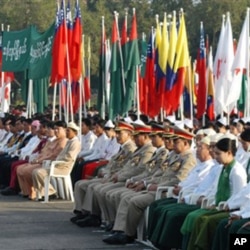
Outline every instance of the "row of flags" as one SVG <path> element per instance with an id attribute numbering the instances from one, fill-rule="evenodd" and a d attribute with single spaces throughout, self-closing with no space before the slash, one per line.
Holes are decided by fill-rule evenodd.
<path id="1" fill-rule="evenodd" d="M 137 25 L 135 8 L 133 11 L 129 33 L 127 24 L 128 12 L 124 18 L 121 33 L 119 27 L 118 13 L 114 12 L 111 41 L 107 38 L 105 29 L 104 16 L 102 20 L 99 71 L 99 84 L 97 106 L 102 116 L 108 113 L 110 119 L 127 114 L 132 109 L 137 109 L 138 113 L 142 113 L 152 118 L 162 113 L 169 116 L 178 110 L 189 116 L 200 118 L 206 115 L 212 120 L 219 114 L 234 112 L 237 107 L 245 115 L 250 113 L 247 95 L 248 91 L 249 51 L 249 8 L 246 16 L 237 47 L 234 46 L 230 15 L 223 16 L 220 36 L 216 53 L 213 60 L 213 51 L 204 35 L 205 33 L 202 22 L 200 26 L 200 41 L 196 60 L 192 62 L 189 54 L 188 43 L 184 12 L 173 12 L 170 25 L 167 21 L 167 16 L 165 12 L 162 24 L 157 15 L 156 20 L 156 29 L 152 28 L 146 42 L 145 33 L 140 40 L 137 33 Z M 53 85 L 60 84 L 60 104 L 69 112 L 75 113 L 79 108 L 81 98 L 83 103 L 90 99 L 90 41 L 87 42 L 87 59 L 84 53 L 84 40 L 81 13 L 78 0 L 75 1 L 74 14 L 73 19 L 69 1 L 61 0 L 60 5 L 58 1 L 55 22 L 43 33 L 39 33 L 33 25 L 21 31 L 3 31 L 1 40 L 2 64 L 1 70 L 7 77 L 10 72 L 27 71 L 28 79 L 38 80 L 48 78 Z"/>
<path id="2" fill-rule="evenodd" d="M 86 103 L 91 98 L 90 81 L 90 66 L 87 61 L 90 59 L 90 40 L 88 40 L 87 49 L 87 60 L 83 60 L 85 59 L 84 50 L 84 40 L 80 6 L 78 0 L 75 3 L 75 14 L 73 20 L 71 11 L 70 0 L 65 7 L 65 1 L 61 0 L 61 5 L 57 4 L 54 40 L 52 50 L 52 64 L 50 81 L 54 85 L 62 82 L 61 86 L 62 90 L 60 94 L 61 105 L 67 110 L 75 113 L 79 110 L 80 104 L 79 100 L 82 99 L 81 103 Z M 82 82 L 82 86 L 80 85 L 80 81 Z"/>
<path id="3" fill-rule="evenodd" d="M 2 31 L 1 40 L 1 71 L 7 75 L 9 71 L 16 72 L 24 72 L 28 79 L 34 81 L 42 80 L 46 78 L 53 86 L 60 85 L 60 104 L 64 107 L 67 112 L 75 113 L 80 107 L 80 99 L 82 99 L 82 103 L 86 103 L 90 98 L 90 66 L 89 62 L 90 58 L 90 40 L 87 41 L 87 58 L 84 54 L 84 40 L 80 6 L 78 0 L 75 1 L 74 16 L 72 19 L 70 1 L 68 0 L 66 5 L 65 0 L 61 0 L 59 4 L 58 0 L 55 21 L 44 33 L 38 32 L 35 26 L 31 26 L 23 30 L 17 31 Z"/>
<path id="4" fill-rule="evenodd" d="M 187 116 L 201 118 L 206 116 L 213 121 L 217 115 L 221 115 L 225 112 L 229 114 L 237 112 L 241 115 L 249 115 L 249 104 L 244 103 L 247 99 L 246 95 L 248 78 L 246 74 L 249 67 L 249 8 L 247 13 L 237 47 L 234 43 L 229 13 L 223 17 L 218 47 L 214 59 L 212 49 L 205 35 L 204 27 L 202 21 L 200 27 L 200 41 L 196 60 L 192 63 L 189 53 L 185 20 L 183 10 L 177 16 L 174 10 L 170 26 L 167 22 L 167 15 L 165 12 L 162 24 L 156 16 L 156 29 L 152 28 L 147 42 L 144 34 L 139 44 L 137 33 L 135 9 L 133 13 L 130 35 L 127 35 L 127 13 L 125 17 L 121 35 L 119 37 L 118 16 L 115 12 L 112 30 L 111 46 L 106 37 L 103 24 L 100 60 L 100 85 L 98 100 L 98 108 L 101 113 L 108 112 L 111 119 L 119 115 L 124 115 L 132 108 L 152 118 L 158 115 L 162 112 L 166 115 L 170 115 L 179 110 Z"/>

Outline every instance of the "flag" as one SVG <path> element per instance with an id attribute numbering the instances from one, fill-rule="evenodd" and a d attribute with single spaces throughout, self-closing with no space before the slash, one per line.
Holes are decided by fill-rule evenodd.
<path id="1" fill-rule="evenodd" d="M 98 93 L 97 104 L 97 108 L 99 112 L 101 117 L 104 119 L 105 117 L 105 112 L 106 106 L 105 99 L 105 95 L 106 75 L 106 36 L 104 22 L 104 16 L 102 19 L 101 44 L 99 60 L 99 76 Z"/>
<path id="2" fill-rule="evenodd" d="M 126 86 L 126 90 L 125 99 L 123 105 L 123 113 L 127 112 L 132 108 L 135 90 L 136 84 L 136 80 L 137 68 L 140 63 L 140 58 L 138 44 L 137 28 L 136 15 L 134 10 L 131 28 L 128 47 L 129 51 L 127 61 L 126 69 L 127 73 Z"/>
<path id="3" fill-rule="evenodd" d="M 7 112 L 9 111 L 10 99 L 11 87 L 11 83 L 14 79 L 14 73 L 12 72 L 2 72 L 2 32 L 0 32 L 0 96 L 1 108 L 1 112 Z M 3 82 L 3 87 L 2 85 Z M 2 78 L 3 76 L 3 80 Z"/>
<path id="4" fill-rule="evenodd" d="M 194 89 L 194 69 L 191 68 L 191 64 L 190 64 L 186 71 L 185 78 L 185 82 L 183 94 L 183 95 L 184 113 L 185 117 L 191 117 L 191 112 L 193 115 L 193 110 L 195 98 Z M 192 106 L 192 111 L 191 109 Z"/>
<path id="5" fill-rule="evenodd" d="M 237 107 L 239 112 L 242 114 L 241 117 L 243 116 L 247 117 L 246 110 L 246 106 L 247 100 L 246 102 L 247 94 L 247 81 L 246 72 L 244 72 L 242 78 L 241 86 L 241 90 L 239 98 L 237 102 Z"/>
<path id="6" fill-rule="evenodd" d="M 212 48 L 211 46 L 209 50 L 208 59 L 207 74 L 207 98 L 206 113 L 207 115 L 210 120 L 214 120 L 215 119 L 214 106 L 214 100 L 215 96 L 214 83 L 213 66 L 213 59 L 212 52 Z"/>
<path id="7" fill-rule="evenodd" d="M 197 104 L 197 113 L 196 115 L 199 120 L 203 115 L 204 115 L 206 107 L 207 83 L 206 85 L 206 51 L 205 44 L 204 31 L 203 24 L 201 21 L 200 28 L 200 42 L 197 59 L 197 64 L 196 71 L 198 75 L 198 85 Z"/>
<path id="8" fill-rule="evenodd" d="M 230 14 L 228 12 L 227 15 L 224 33 L 222 40 L 219 40 L 219 44 L 217 49 L 219 56 L 217 60 L 219 61 L 214 61 L 217 65 L 215 81 L 215 93 L 216 101 L 215 105 L 216 109 L 216 113 L 217 115 L 222 113 L 223 112 L 228 112 L 228 105 L 226 105 L 226 100 L 229 93 L 229 89 L 230 83 L 232 80 L 232 70 L 231 72 L 234 56 L 233 39 L 232 34 L 232 30 L 230 18 Z"/>
<path id="9" fill-rule="evenodd" d="M 174 10 L 173 15 L 172 22 L 170 32 L 170 37 L 168 54 L 167 63 L 166 77 L 165 96 L 164 109 L 166 112 L 166 114 L 171 114 L 172 112 L 172 108 L 169 95 L 171 95 L 171 91 L 176 75 L 174 71 L 173 71 L 175 59 L 176 45 L 177 41 L 177 37 L 176 18 L 176 13 Z"/>
<path id="10" fill-rule="evenodd" d="M 155 103 L 157 103 L 156 94 L 156 85 L 154 68 L 155 60 L 155 50 L 154 46 L 155 42 L 155 35 L 153 29 L 152 29 L 150 34 L 149 39 L 147 46 L 147 53 L 146 66 L 146 70 L 144 80 L 144 84 L 147 86 L 148 90 L 148 98 L 147 102 L 148 102 L 145 114 L 149 115 L 152 118 L 156 116 L 158 111 L 156 108 Z"/>
<path id="11" fill-rule="evenodd" d="M 71 49 L 70 53 L 71 61 L 71 66 L 72 80 L 75 81 L 79 81 L 80 78 L 83 74 L 82 70 L 83 66 L 83 52 L 82 35 L 83 31 L 81 17 L 81 10 L 78 1 L 76 1 L 75 6 L 75 15 L 73 25 L 71 41 Z"/>
<path id="12" fill-rule="evenodd" d="M 90 67 L 91 53 L 90 38 L 88 38 L 87 51 L 87 62 L 83 63 L 87 66 L 86 67 L 84 79 L 84 85 L 85 97 L 85 101 L 86 103 L 89 99 L 90 101 L 91 96 L 90 79 Z"/>
<path id="13" fill-rule="evenodd" d="M 158 17 L 158 15 L 156 15 L 156 22 L 155 41 L 154 61 L 155 66 L 153 67 L 155 68 L 153 71 L 155 75 L 152 83 L 148 83 L 153 87 L 154 85 L 155 89 L 151 89 L 153 97 L 151 98 L 152 102 L 148 102 L 154 105 L 152 106 L 149 105 L 149 110 L 150 114 L 155 116 L 159 113 L 162 106 L 162 99 L 160 96 L 160 100 L 158 99 L 159 95 L 159 92 L 160 94 L 162 89 L 159 87 L 163 85 L 160 84 L 160 77 L 162 76 L 160 72 L 161 70 L 159 63 L 160 57 L 160 52 L 162 40 L 162 34 Z M 157 102 L 154 101 L 157 100 Z"/>
<path id="14" fill-rule="evenodd" d="M 158 60 L 156 69 L 157 69 L 156 73 L 157 85 L 157 90 L 158 107 L 158 112 L 159 114 L 162 107 L 163 109 L 164 103 L 165 88 L 166 82 L 166 72 L 167 66 L 168 50 L 169 44 L 168 39 L 167 20 L 167 15 L 168 14 L 164 13 L 164 17 L 162 30 L 161 39 L 158 50 Z"/>
<path id="15" fill-rule="evenodd" d="M 145 80 L 146 68 L 147 50 L 147 43 L 145 39 L 145 35 L 143 34 L 141 42 L 141 61 L 139 73 L 139 99 L 140 103 L 139 108 L 140 106 L 140 112 L 144 114 L 147 114 L 148 104 L 148 85 L 147 85 Z"/>
<path id="16" fill-rule="evenodd" d="M 123 84 L 121 63 L 122 63 L 121 53 L 119 41 L 120 41 L 119 33 L 118 28 L 117 14 L 115 12 L 112 30 L 111 51 L 110 73 L 111 85 L 110 93 L 109 112 L 109 119 L 113 120 L 116 115 L 121 114 L 122 114 L 122 104 L 124 99 Z"/>
<path id="17" fill-rule="evenodd" d="M 176 13 L 174 10 L 173 15 L 173 17 L 171 27 L 170 35 L 169 50 L 167 62 L 167 72 L 166 79 L 167 77 L 166 84 L 166 88 L 167 90 L 171 90 L 173 86 L 173 83 L 176 77 L 176 75 L 174 71 L 173 72 L 174 67 L 175 57 L 177 41 L 177 37 L 176 20 Z"/>
<path id="18" fill-rule="evenodd" d="M 127 34 L 127 13 L 125 13 L 125 16 L 122 28 L 121 37 L 121 47 L 122 51 L 123 65 L 123 70 L 127 68 L 126 62 L 127 64 L 128 48 L 128 44 L 129 38 Z M 126 78 L 126 73 L 124 73 L 125 75 Z"/>
<path id="19" fill-rule="evenodd" d="M 176 77 L 172 87 L 170 90 L 169 101 L 171 104 L 172 110 L 175 111 L 179 108 L 180 98 L 183 92 L 185 79 L 185 73 L 190 63 L 189 60 L 189 55 L 187 38 L 184 14 L 182 13 L 180 20 L 180 26 L 177 39 L 175 57 L 174 65 L 173 70 L 174 74 L 176 74 Z"/>
<path id="20" fill-rule="evenodd" d="M 29 67 L 30 52 L 31 44 L 31 33 L 34 28 L 35 30 L 34 26 L 29 26 L 31 27 L 18 31 L 3 31 L 2 34 L 2 71 L 7 72 L 19 72 L 27 70 Z"/>
<path id="21" fill-rule="evenodd" d="M 63 79 L 65 78 L 66 74 L 66 66 L 65 62 L 66 58 L 66 33 L 65 28 L 66 26 L 64 14 L 64 5 L 62 0 L 61 3 L 61 7 L 57 6 L 56 20 L 55 25 L 55 31 L 53 44 L 52 51 L 52 62 L 51 77 L 51 81 L 53 84 L 58 83 Z"/>
<path id="22" fill-rule="evenodd" d="M 47 79 L 42 82 L 46 82 L 51 73 L 51 68 L 52 58 L 51 56 L 54 33 L 55 24 L 53 23 L 46 31 L 41 33 L 36 30 L 37 29 L 32 29 L 31 34 L 31 40 L 30 57 L 29 62 L 28 79 L 38 80 L 39 79 Z"/>
<path id="23" fill-rule="evenodd" d="M 229 111 L 230 113 L 232 109 L 239 98 L 241 93 L 242 81 L 244 70 L 245 72 L 247 68 L 249 63 L 249 13 L 249 9 L 247 9 L 247 12 L 245 20 L 242 29 L 239 40 L 235 55 L 232 66 L 232 70 L 233 76 L 232 80 L 229 84 L 227 97 L 226 101 L 226 105 L 231 107 Z"/>
<path id="24" fill-rule="evenodd" d="M 67 45 L 66 50 L 66 55 L 65 66 L 67 74 L 65 76 L 68 80 L 69 81 L 71 80 L 72 82 L 72 75 L 71 71 L 72 65 L 72 47 L 73 35 L 76 35 L 74 34 L 73 33 L 73 25 L 71 9 L 70 5 L 70 1 L 68 0 L 67 6 L 66 9 L 66 41 Z"/>

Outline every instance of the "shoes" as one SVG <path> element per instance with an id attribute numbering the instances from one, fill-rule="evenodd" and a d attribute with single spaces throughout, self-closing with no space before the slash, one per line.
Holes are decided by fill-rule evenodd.
<path id="1" fill-rule="evenodd" d="M 84 214 L 80 213 L 82 214 L 78 214 L 70 219 L 71 222 L 75 224 L 78 220 L 81 220 L 87 217 L 88 216 L 90 215 L 88 214 Z"/>
<path id="2" fill-rule="evenodd" d="M 49 195 L 48 199 L 49 197 L 49 200 L 54 200 L 58 198 L 57 194 L 51 194 L 53 195 Z M 45 197 L 41 197 L 43 198 L 38 199 L 38 201 L 44 201 L 45 199 Z"/>
<path id="3" fill-rule="evenodd" d="M 103 239 L 103 242 L 110 244 L 117 245 L 121 245 L 128 244 L 134 242 L 134 238 L 126 235 L 124 232 L 117 232 L 112 235 L 108 237 Z"/>
<path id="4" fill-rule="evenodd" d="M 76 221 L 76 224 L 80 227 L 99 227 L 101 225 L 101 221 L 99 217 L 94 215 L 88 215 L 86 218 L 82 219 Z"/>
<path id="5" fill-rule="evenodd" d="M 17 191 L 16 191 L 12 188 L 10 187 L 8 187 L 4 189 L 1 191 L 1 194 L 6 196 L 17 195 Z"/>
<path id="6" fill-rule="evenodd" d="M 108 232 L 112 231 L 114 224 L 115 223 L 110 223 L 109 224 L 108 223 L 104 229 L 106 231 L 104 232 Z"/>
<path id="7" fill-rule="evenodd" d="M 81 211 L 74 209 L 73 212 L 74 214 L 79 215 L 77 214 L 82 214 L 82 211 Z"/>
<path id="8" fill-rule="evenodd" d="M 7 186 L 3 184 L 0 185 L 0 190 L 5 190 L 3 189 L 7 188 Z"/>

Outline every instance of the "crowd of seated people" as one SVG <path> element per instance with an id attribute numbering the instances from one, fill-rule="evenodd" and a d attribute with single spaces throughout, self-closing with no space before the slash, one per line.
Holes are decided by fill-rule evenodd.
<path id="1" fill-rule="evenodd" d="M 229 249 L 229 238 L 231 233 L 250 233 L 250 120 L 245 118 L 228 120 L 225 116 L 203 126 L 195 121 L 188 119 L 176 120 L 175 116 L 167 116 L 162 123 L 143 116 L 137 117 L 133 115 L 113 121 L 104 119 L 97 115 L 66 123 L 62 120 L 51 121 L 46 114 L 28 118 L 7 114 L 0 121 L 0 183 L 2 195 L 20 195 L 33 201 L 44 201 L 45 177 L 49 174 L 49 170 L 43 167 L 45 161 L 60 161 L 55 167 L 57 173 L 71 175 L 75 201 L 71 222 L 79 227 L 101 227 L 104 233 L 102 240 L 111 245 L 132 243 L 137 239 L 138 227 L 145 216 L 144 242 L 153 246 L 157 249 Z M 49 189 L 49 200 L 60 198 L 57 188 L 50 182 Z"/>

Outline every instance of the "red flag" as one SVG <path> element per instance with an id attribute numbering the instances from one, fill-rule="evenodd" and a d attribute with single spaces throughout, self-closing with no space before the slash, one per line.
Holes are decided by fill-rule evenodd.
<path id="1" fill-rule="evenodd" d="M 196 72 L 198 75 L 198 84 L 197 103 L 197 118 L 200 119 L 203 115 L 205 113 L 206 105 L 207 84 L 206 81 L 206 52 L 204 34 L 203 24 L 201 21 L 200 32 L 200 44 L 197 59 L 197 63 Z"/>
<path id="2" fill-rule="evenodd" d="M 211 47 L 209 52 L 208 59 L 207 76 L 208 89 L 207 90 L 207 108 L 206 112 L 210 120 L 214 120 L 215 119 L 214 104 L 215 93 L 214 84 L 213 67 L 213 63 L 212 50 Z"/>
<path id="3" fill-rule="evenodd" d="M 51 78 L 51 82 L 54 84 L 61 81 L 65 77 L 66 73 L 65 63 L 66 55 L 66 33 L 65 29 L 66 25 L 64 15 L 64 9 L 63 0 L 61 3 L 61 7 L 58 6 L 56 17 L 55 28 L 55 32 L 52 50 L 52 63 Z"/>
<path id="4" fill-rule="evenodd" d="M 72 61 L 71 66 L 72 80 L 77 82 L 82 74 L 82 60 L 83 56 L 82 45 L 82 35 L 83 31 L 81 21 L 81 11 L 78 2 L 76 2 L 76 7 L 75 5 L 76 10 L 76 14 L 74 19 L 73 34 L 72 41 L 72 45 L 71 54 L 70 54 L 72 58 L 71 63 Z"/>
<path id="5" fill-rule="evenodd" d="M 153 32 L 152 30 L 149 40 L 147 50 L 146 68 L 144 84 L 147 86 L 148 86 L 148 94 L 147 107 L 146 114 L 150 116 L 151 118 L 155 117 L 158 113 L 158 110 L 155 104 L 156 102 L 157 104 L 156 95 L 156 86 L 155 75 L 154 70 L 155 58 L 154 39 Z"/>

